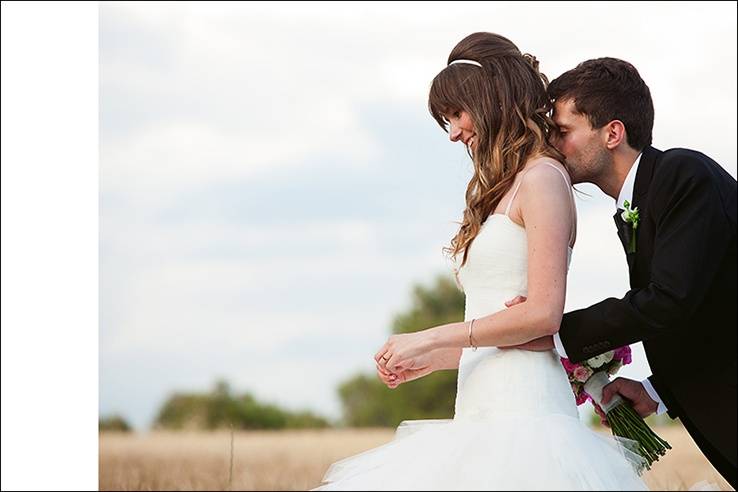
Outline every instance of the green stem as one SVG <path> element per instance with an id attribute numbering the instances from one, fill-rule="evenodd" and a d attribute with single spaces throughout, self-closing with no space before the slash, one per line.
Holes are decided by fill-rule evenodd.
<path id="1" fill-rule="evenodd" d="M 646 469 L 650 469 L 651 464 L 665 454 L 667 449 L 671 449 L 670 445 L 656 434 L 653 431 L 629 404 L 623 403 L 612 409 L 607 415 L 613 435 L 628 439 L 635 441 L 638 446 L 638 452 L 646 461 Z"/>

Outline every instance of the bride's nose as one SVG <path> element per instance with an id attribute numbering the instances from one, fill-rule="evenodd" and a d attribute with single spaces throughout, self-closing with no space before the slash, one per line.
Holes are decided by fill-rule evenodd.
<path id="1" fill-rule="evenodd" d="M 449 137 L 452 142 L 455 142 L 459 140 L 461 136 L 461 132 L 460 128 L 456 127 L 452 124 L 450 126 L 449 133 Z"/>

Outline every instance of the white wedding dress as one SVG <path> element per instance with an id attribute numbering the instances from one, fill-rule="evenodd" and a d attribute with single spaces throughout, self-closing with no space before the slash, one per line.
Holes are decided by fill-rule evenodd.
<path id="1" fill-rule="evenodd" d="M 593 431 L 580 421 L 573 394 L 563 367 L 555 351 L 534 352 L 515 349 L 502 350 L 492 347 L 480 347 L 477 351 L 464 347 L 460 361 L 454 419 L 402 421 L 393 440 L 383 445 L 333 463 L 324 475 L 322 485 L 313 490 L 649 490 L 635 471 L 637 458 L 611 437 Z M 490 215 L 472 244 L 466 264 L 457 273 L 466 296 L 465 320 L 476 319 L 506 308 L 503 302 L 527 293 L 527 242 L 525 229 L 510 219 L 507 213 Z"/>

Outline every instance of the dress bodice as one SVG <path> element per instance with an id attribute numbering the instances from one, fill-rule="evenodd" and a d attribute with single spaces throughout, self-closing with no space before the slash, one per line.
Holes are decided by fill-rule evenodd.
<path id="1" fill-rule="evenodd" d="M 458 285 L 466 294 L 465 313 L 465 320 L 481 317 L 504 308 L 504 303 L 519 295 L 527 296 L 527 271 L 528 261 L 527 238 L 525 229 L 504 214 L 491 214 L 482 225 L 480 231 L 470 246 L 467 262 L 460 269 L 456 260 L 453 261 L 453 269 Z M 571 261 L 572 248 L 568 247 L 568 266 Z"/>
<path id="2" fill-rule="evenodd" d="M 500 413 L 521 414 L 557 413 L 577 417 L 575 401 L 565 372 L 555 351 L 536 352 L 514 349 L 499 349 L 495 347 L 479 347 L 478 350 L 463 348 L 459 369 L 455 418 L 483 419 Z M 519 295 L 527 296 L 528 268 L 527 238 L 525 229 L 503 214 L 491 214 L 471 244 L 466 263 L 460 268 L 454 267 L 458 282 L 466 295 L 464 321 L 483 317 L 506 308 L 504 303 Z M 568 258 L 570 264 L 572 251 L 570 247 Z"/>

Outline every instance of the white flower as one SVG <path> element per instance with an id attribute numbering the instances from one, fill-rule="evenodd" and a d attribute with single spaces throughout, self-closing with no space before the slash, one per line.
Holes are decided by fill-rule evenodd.
<path id="1" fill-rule="evenodd" d="M 586 361 L 588 365 L 593 368 L 598 368 L 605 364 L 609 363 L 613 359 L 614 355 L 614 351 L 609 351 L 604 353 L 597 356 L 591 358 Z"/>
<path id="2" fill-rule="evenodd" d="M 634 230 L 638 227 L 639 218 L 639 214 L 638 207 L 630 208 L 631 204 L 627 199 L 624 203 L 625 208 L 621 215 L 622 220 L 627 223 L 631 223 Z"/>

